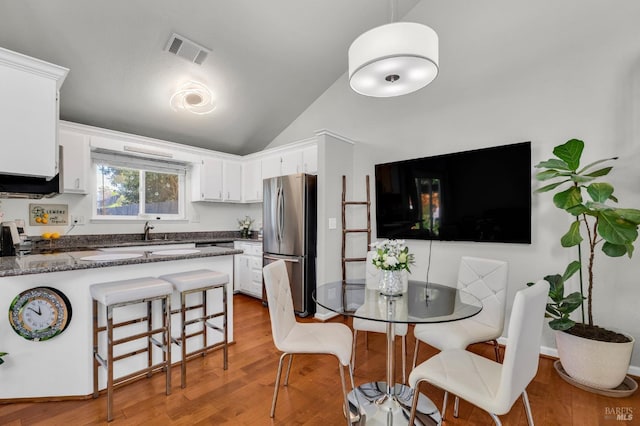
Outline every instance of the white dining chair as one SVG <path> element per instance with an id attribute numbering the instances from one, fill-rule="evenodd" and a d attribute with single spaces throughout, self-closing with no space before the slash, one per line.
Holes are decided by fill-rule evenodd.
<path id="1" fill-rule="evenodd" d="M 491 341 L 494 346 L 496 361 L 500 362 L 500 352 L 497 340 L 503 333 L 504 323 L 508 264 L 504 261 L 465 256 L 461 258 L 458 275 L 457 288 L 475 296 L 482 302 L 483 307 L 480 313 L 474 316 L 463 320 L 443 323 L 417 324 L 414 328 L 414 335 L 416 339 L 412 366 L 416 365 L 420 341 L 440 350 L 451 349 L 464 349 L 471 344 Z"/>
<path id="2" fill-rule="evenodd" d="M 356 347 L 358 331 L 365 331 L 365 346 L 368 350 L 368 332 L 372 332 L 386 334 L 387 326 L 386 322 L 370 320 L 354 317 L 352 322 L 353 332 L 353 343 L 351 363 L 355 371 Z M 369 289 L 377 289 L 379 285 L 381 271 L 373 265 L 372 261 L 373 251 L 369 251 L 366 256 L 365 277 L 365 286 Z M 406 384 L 406 337 L 408 330 L 408 324 L 397 323 L 395 326 L 395 335 L 401 337 L 402 363 L 402 382 Z M 406 274 L 403 274 L 403 280 L 407 279 Z M 356 316 L 358 311 L 356 309 Z"/>
<path id="3" fill-rule="evenodd" d="M 508 413 L 518 397 L 522 396 L 529 426 L 534 425 L 526 388 L 535 376 L 538 369 L 541 337 L 549 285 L 546 281 L 542 280 L 534 285 L 519 291 L 515 297 L 508 330 L 508 339 L 503 364 L 463 349 L 453 349 L 445 350 L 430 358 L 413 369 L 409 377 L 409 383 L 414 391 L 409 425 L 414 423 L 419 391 L 419 387 L 422 382 L 427 382 L 445 391 L 441 415 L 444 422 L 447 401 L 449 392 L 488 412 L 497 426 L 502 425 L 498 416 Z M 454 416 L 457 416 L 457 403 L 454 407 Z"/>
<path id="4" fill-rule="evenodd" d="M 294 354 L 327 354 L 336 356 L 338 359 L 347 424 L 351 424 L 349 417 L 349 404 L 344 373 L 344 367 L 348 367 L 352 390 L 354 388 L 353 371 L 350 363 L 352 343 L 352 334 L 348 326 L 338 323 L 298 323 L 295 317 L 288 274 L 284 260 L 278 260 L 264 267 L 263 271 L 273 339 L 276 348 L 282 352 L 279 362 L 270 416 L 274 417 L 284 359 L 289 355 L 289 360 L 284 385 L 287 386 Z"/>

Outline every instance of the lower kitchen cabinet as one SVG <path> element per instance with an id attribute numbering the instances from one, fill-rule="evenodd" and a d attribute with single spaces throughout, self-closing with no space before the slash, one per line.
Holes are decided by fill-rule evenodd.
<path id="1" fill-rule="evenodd" d="M 243 250 L 243 254 L 235 255 L 234 268 L 234 291 L 249 295 L 258 298 L 262 298 L 262 242 L 236 241 L 234 244 L 234 249 Z"/>

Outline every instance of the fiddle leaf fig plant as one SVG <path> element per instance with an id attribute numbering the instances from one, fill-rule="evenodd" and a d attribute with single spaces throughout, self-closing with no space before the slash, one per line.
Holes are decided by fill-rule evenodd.
<path id="1" fill-rule="evenodd" d="M 557 157 L 539 163 L 534 167 L 542 169 L 536 176 L 537 180 L 552 182 L 536 190 L 539 194 L 564 187 L 553 195 L 554 205 L 572 215 L 575 219 L 560 240 L 562 247 L 572 247 L 580 245 L 586 239 L 588 246 L 587 274 L 588 280 L 587 302 L 588 314 L 588 324 L 593 327 L 592 302 L 592 293 L 594 281 L 593 271 L 596 252 L 596 248 L 600 245 L 603 253 L 611 257 L 632 256 L 640 222 L 640 210 L 636 209 L 616 207 L 610 203 L 618 203 L 612 184 L 599 181 L 600 178 L 609 174 L 613 166 L 602 167 L 603 163 L 616 160 L 616 157 L 599 160 L 580 168 L 580 162 L 584 147 L 584 141 L 572 139 L 554 148 L 553 153 Z"/>
<path id="2" fill-rule="evenodd" d="M 574 292 L 566 296 L 564 295 L 565 291 L 564 283 L 580 269 L 580 262 L 574 261 L 567 266 L 565 271 L 562 275 L 558 274 L 545 276 L 544 279 L 550 284 L 549 295 L 551 302 L 547 302 L 545 317 L 553 319 L 549 323 L 550 328 L 554 330 L 567 330 L 571 328 L 575 325 L 575 321 L 571 320 L 570 314 L 582 305 L 584 298 L 579 291 Z M 535 284 L 531 282 L 526 285 L 531 286 Z"/>

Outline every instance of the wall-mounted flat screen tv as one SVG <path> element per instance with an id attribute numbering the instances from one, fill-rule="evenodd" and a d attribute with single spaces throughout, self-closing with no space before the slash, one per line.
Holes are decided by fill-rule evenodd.
<path id="1" fill-rule="evenodd" d="M 375 165 L 377 237 L 384 238 L 515 243 L 531 243 L 531 150 L 530 141 L 508 145 Z"/>

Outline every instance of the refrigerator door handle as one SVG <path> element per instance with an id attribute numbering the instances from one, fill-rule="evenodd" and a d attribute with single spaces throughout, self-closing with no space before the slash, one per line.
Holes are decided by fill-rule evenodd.
<path id="1" fill-rule="evenodd" d="M 280 203 L 280 198 L 281 194 L 280 187 L 276 185 L 276 191 L 275 212 L 275 223 L 276 235 L 276 239 L 278 243 L 279 244 L 281 240 L 280 231 L 280 207 L 279 209 Z"/>
<path id="2" fill-rule="evenodd" d="M 278 213 L 277 217 L 278 223 L 278 233 L 280 243 L 283 239 L 283 234 L 282 236 L 284 224 L 284 196 L 282 187 L 280 186 L 278 189 Z"/>
<path id="3" fill-rule="evenodd" d="M 298 263 L 300 262 L 300 260 L 296 258 L 292 258 L 283 256 L 269 255 L 263 255 L 264 259 L 275 260 L 284 260 L 285 262 Z"/>

